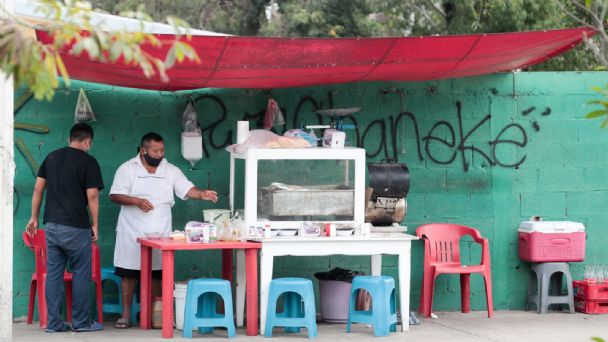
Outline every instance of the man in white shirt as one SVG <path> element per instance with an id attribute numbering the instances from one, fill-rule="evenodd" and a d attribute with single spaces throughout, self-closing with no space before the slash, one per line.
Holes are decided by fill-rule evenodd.
<path id="1" fill-rule="evenodd" d="M 164 157 L 165 153 L 163 138 L 156 133 L 151 132 L 142 137 L 138 155 L 122 164 L 116 172 L 110 192 L 111 201 L 121 205 L 117 226 L 116 242 L 114 258 L 115 274 L 122 277 L 122 296 L 123 310 L 121 318 L 116 322 L 116 328 L 127 328 L 131 326 L 130 317 L 130 306 L 137 281 L 140 277 L 141 262 L 140 247 L 136 239 L 143 236 L 147 233 L 158 233 L 164 236 L 168 236 L 172 229 L 171 209 L 175 203 L 174 194 L 182 200 L 190 198 L 217 202 L 217 192 L 210 190 L 201 190 L 188 180 L 180 169 L 168 162 Z M 152 258 L 153 279 L 152 288 L 154 295 L 160 295 L 161 255 L 159 251 L 154 251 Z"/>

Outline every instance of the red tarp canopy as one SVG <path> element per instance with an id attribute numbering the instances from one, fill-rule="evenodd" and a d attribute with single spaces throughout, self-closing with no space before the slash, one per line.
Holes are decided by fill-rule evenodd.
<path id="1" fill-rule="evenodd" d="M 446 36 L 373 38 L 277 38 L 230 36 L 193 36 L 190 42 L 200 56 L 202 63 L 198 64 L 188 62 L 177 65 L 168 71 L 169 82 L 164 83 L 158 77 L 146 78 L 138 67 L 118 64 L 105 64 L 89 60 L 85 55 L 77 57 L 62 53 L 64 62 L 72 78 L 84 81 L 145 89 L 174 91 L 209 87 L 220 88 L 281 88 L 370 81 L 423 81 L 480 75 L 523 68 L 543 61 L 570 49 L 582 41 L 583 35 L 592 36 L 594 31 L 588 28 L 567 29 L 511 33 Z M 169 47 L 157 48 L 144 46 L 145 51 L 156 57 L 163 59 Z M 44 32 L 38 31 L 38 38 L 45 43 L 51 40 Z M 157 35 L 162 40 L 167 40 L 173 36 Z"/>

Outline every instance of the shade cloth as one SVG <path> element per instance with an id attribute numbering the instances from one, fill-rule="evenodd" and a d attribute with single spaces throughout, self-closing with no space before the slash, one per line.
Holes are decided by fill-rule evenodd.
<path id="1" fill-rule="evenodd" d="M 372 81 L 423 81 L 474 76 L 518 69 L 542 62 L 570 49 L 582 41 L 584 35 L 591 36 L 595 33 L 590 27 L 552 30 L 509 33 L 442 36 L 375 38 L 279 38 L 232 36 L 193 36 L 189 43 L 195 48 L 201 59 L 201 63 L 188 62 L 177 65 L 168 71 L 170 82 L 163 82 L 157 77 L 146 78 L 138 67 L 122 63 L 106 64 L 90 60 L 86 55 L 72 56 L 63 51 L 62 56 L 71 77 L 78 80 L 137 88 L 172 91 L 211 87 L 220 88 L 281 88 Z M 156 57 L 163 58 L 168 50 L 168 44 L 158 49 L 145 44 L 144 50 Z M 38 39 L 49 43 L 50 38 L 45 32 L 37 31 Z M 172 36 L 159 34 L 158 38 L 162 41 L 172 40 Z"/>

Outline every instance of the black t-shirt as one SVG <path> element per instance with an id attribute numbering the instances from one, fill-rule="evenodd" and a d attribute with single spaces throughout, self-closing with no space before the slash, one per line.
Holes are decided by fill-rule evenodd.
<path id="1" fill-rule="evenodd" d="M 65 147 L 49 153 L 39 169 L 38 176 L 46 179 L 46 202 L 43 223 L 51 222 L 90 230 L 91 225 L 87 209 L 88 202 L 86 190 L 92 188 L 104 189 L 100 168 L 95 158 L 80 149 L 69 147 Z"/>

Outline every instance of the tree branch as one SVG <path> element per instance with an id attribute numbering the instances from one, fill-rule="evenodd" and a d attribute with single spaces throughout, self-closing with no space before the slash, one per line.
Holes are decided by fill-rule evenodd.
<path id="1" fill-rule="evenodd" d="M 581 19 L 572 12 L 566 8 L 560 0 L 555 0 L 556 3 L 564 13 L 576 21 L 584 26 L 595 29 L 595 26 Z"/>

